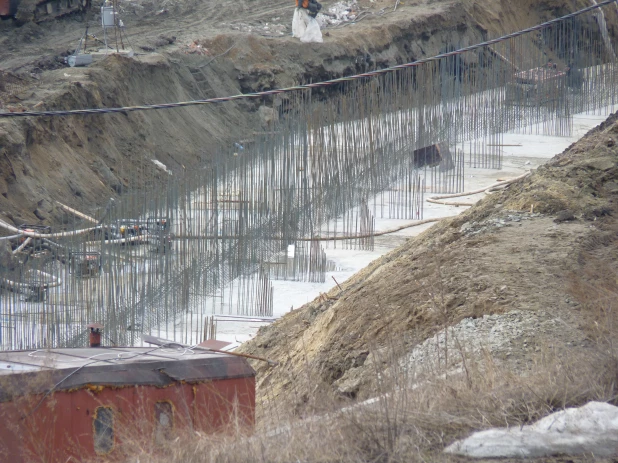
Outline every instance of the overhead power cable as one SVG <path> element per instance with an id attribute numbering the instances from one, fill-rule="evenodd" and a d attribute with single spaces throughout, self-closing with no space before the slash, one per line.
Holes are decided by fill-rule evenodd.
<path id="1" fill-rule="evenodd" d="M 320 82 L 258 92 L 222 97 L 171 103 L 131 106 L 111 108 L 98 108 L 71 110 L 41 111 L 10 112 L 0 113 L 0 118 L 60 116 L 123 113 L 139 111 L 167 109 L 208 104 L 212 104 L 252 98 L 258 98 L 309 89 L 325 87 L 347 82 L 373 77 L 417 66 L 426 63 L 461 54 L 514 38 L 534 31 L 543 29 L 552 25 L 583 14 L 610 4 L 618 2 L 618 0 L 606 0 L 599 3 L 570 14 L 548 21 L 532 27 L 477 44 L 412 62 L 355 75 L 338 78 Z"/>

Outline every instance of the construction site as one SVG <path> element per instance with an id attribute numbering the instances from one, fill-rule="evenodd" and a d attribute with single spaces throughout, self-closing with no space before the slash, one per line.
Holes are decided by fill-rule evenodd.
<path id="1" fill-rule="evenodd" d="M 462 461 L 466 458 L 541 458 L 575 462 L 618 457 L 616 316 L 616 239 L 618 60 L 618 5 L 617 1 L 363 0 L 325 2 L 314 17 L 324 41 L 311 44 L 292 36 L 293 2 L 193 2 L 189 0 L 0 1 L 0 369 L 0 415 L 13 426 L 0 427 L 6 461 Z M 540 438 L 532 433 L 553 413 L 561 413 L 563 439 L 553 447 L 551 424 Z M 93 421 L 91 434 L 80 434 L 78 423 Z M 498 441 L 467 435 L 484 429 Z M 66 413 L 63 402 L 78 408 Z"/>

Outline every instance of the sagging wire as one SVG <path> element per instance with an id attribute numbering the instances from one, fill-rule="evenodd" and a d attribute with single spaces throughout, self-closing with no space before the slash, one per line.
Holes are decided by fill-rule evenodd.
<path id="1" fill-rule="evenodd" d="M 273 316 L 272 279 L 323 282 L 336 263 L 327 260 L 320 242 L 302 243 L 316 236 L 325 237 L 325 245 L 372 251 L 376 217 L 421 221 L 425 195 L 464 191 L 464 166 L 498 169 L 502 164 L 503 133 L 535 126 L 544 134 L 567 134 L 573 113 L 600 109 L 616 99 L 615 61 L 599 65 L 604 52 L 603 43 L 579 19 L 548 32 L 543 46 L 536 37 L 521 37 L 494 47 L 511 63 L 487 53 L 472 53 L 480 60 L 474 80 L 459 56 L 403 72 L 345 86 L 325 102 L 312 100 L 311 92 L 298 92 L 281 99 L 280 114 L 293 115 L 251 134 L 256 138 L 216 147 L 218 155 L 205 161 L 204 169 L 168 179 L 162 187 L 144 164 L 137 182 L 145 184 L 145 195 L 127 195 L 114 208 L 108 223 L 128 217 L 147 223 L 149 217 L 170 217 L 170 247 L 107 246 L 109 241 L 86 242 L 91 237 L 75 238 L 65 249 L 100 249 L 97 272 L 77 272 L 80 262 L 71 261 L 68 271 L 76 275 L 67 279 L 62 289 L 36 299 L 36 294 L 7 290 L 1 295 L 2 317 L 15 325 L 0 330 L 3 345 L 38 348 L 83 345 L 82 333 L 74 328 L 97 318 L 121 345 L 134 345 L 136 332 L 168 334 L 188 345 L 208 337 L 207 316 L 225 310 L 227 314 Z M 520 92 L 512 70 L 514 61 L 525 75 L 531 70 L 548 69 L 548 52 L 554 58 L 575 56 L 581 77 L 580 88 L 571 88 L 568 75 L 552 80 L 550 102 Z M 66 270 L 39 253 L 27 263 L 65 275 Z M 124 236 L 110 228 L 109 239 Z M 141 239 L 117 244 L 139 244 Z"/>
<path id="2" fill-rule="evenodd" d="M 259 98 L 310 89 L 319 88 L 335 85 L 340 83 L 369 78 L 394 72 L 451 57 L 482 48 L 546 28 L 564 21 L 617 2 L 618 0 L 606 0 L 599 3 L 561 17 L 548 21 L 535 26 L 480 43 L 412 62 L 360 74 L 333 79 L 325 81 L 272 90 L 215 98 L 172 103 L 131 106 L 111 108 L 96 108 L 75 110 L 43 111 L 10 112 L 0 113 L 0 118 L 59 116 L 124 113 L 138 111 L 178 108 L 206 104 L 212 104 L 254 98 Z"/>

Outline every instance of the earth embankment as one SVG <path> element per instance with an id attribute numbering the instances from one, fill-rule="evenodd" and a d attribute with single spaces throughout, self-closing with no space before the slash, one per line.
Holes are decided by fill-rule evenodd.
<path id="1" fill-rule="evenodd" d="M 617 118 L 615 114 L 581 140 L 524 179 L 491 194 L 459 216 L 446 219 L 378 260 L 326 295 L 263 328 L 253 340 L 243 346 L 243 351 L 282 362 L 276 369 L 257 362 L 259 395 L 266 402 L 290 400 L 298 410 L 318 406 L 316 391 L 341 399 L 374 397 L 386 372 L 396 364 L 410 370 L 442 375 L 466 367 L 466 358 L 488 357 L 518 375 L 525 375 L 549 352 L 557 358 L 566 359 L 594 353 L 596 342 L 588 329 L 592 325 L 605 327 L 606 320 L 597 320 L 578 299 L 581 288 L 596 284 L 593 269 L 609 278 L 616 273 L 616 205 L 618 190 Z"/>
<path id="2" fill-rule="evenodd" d="M 39 24 L 14 25 L 2 21 L 2 68 L 22 76 L 22 90 L 0 98 L 7 109 L 70 109 L 127 106 L 226 96 L 319 81 L 411 61 L 436 54 L 452 46 L 474 44 L 488 37 L 529 26 L 588 5 L 584 0 L 532 2 L 516 8 L 508 1 L 406 1 L 396 7 L 385 2 L 358 2 L 365 16 L 357 22 L 325 30 L 324 44 L 303 44 L 285 34 L 275 38 L 264 31 L 277 24 L 287 30 L 293 7 L 270 1 L 255 12 L 247 2 L 221 2 L 213 11 L 210 4 L 178 2 L 170 9 L 168 4 L 141 1 L 122 10 L 131 44 L 140 50 L 155 50 L 132 58 L 110 55 L 85 68 L 67 68 L 58 62 L 82 33 L 86 23 L 97 22 L 96 10 L 82 20 L 76 17 Z M 67 217 L 55 206 L 56 199 L 96 217 L 111 197 L 155 186 L 166 177 L 151 161 L 160 161 L 176 176 L 203 166 L 206 159 L 228 150 L 234 143 L 250 139 L 253 132 L 267 130 L 274 117 L 285 117 L 281 98 L 253 100 L 180 109 L 111 115 L 0 120 L 0 216 L 15 225 L 31 222 L 59 225 Z M 610 11 L 607 18 L 612 35 L 615 22 Z M 187 48 L 189 42 L 200 50 Z M 329 95 L 314 93 L 319 99 Z M 154 21 L 162 26 L 153 29 Z"/>

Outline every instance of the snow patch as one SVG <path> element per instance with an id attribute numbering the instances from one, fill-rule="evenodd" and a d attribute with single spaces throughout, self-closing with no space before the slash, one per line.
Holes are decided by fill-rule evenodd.
<path id="1" fill-rule="evenodd" d="M 590 402 L 581 408 L 570 408 L 550 415 L 531 425 L 526 425 L 519 428 L 495 428 L 475 433 L 466 439 L 457 441 L 446 448 L 444 452 L 476 458 L 531 458 L 562 454 L 570 455 L 591 453 L 598 457 L 618 456 L 618 407 L 599 402 Z"/>
<path id="2" fill-rule="evenodd" d="M 152 159 L 152 162 L 160 169 L 165 172 L 169 175 L 172 175 L 172 172 L 167 169 L 166 165 L 159 161 L 154 159 Z"/>

